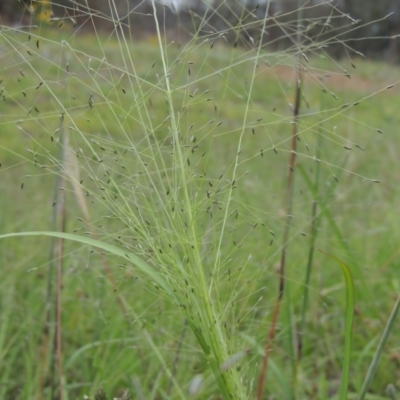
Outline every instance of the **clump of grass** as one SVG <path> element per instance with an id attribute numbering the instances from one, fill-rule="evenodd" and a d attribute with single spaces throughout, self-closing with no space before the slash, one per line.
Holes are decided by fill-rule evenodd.
<path id="1" fill-rule="evenodd" d="M 49 232 L 46 222 L 35 221 L 35 232 L 7 234 L 1 237 L 44 235 L 67 239 L 82 244 L 80 252 L 71 246 L 73 274 L 85 274 L 107 254 L 109 263 L 115 266 L 117 285 L 98 282 L 92 286 L 82 277 L 82 291 L 99 300 L 95 326 L 87 325 L 83 343 L 76 344 L 73 334 L 65 336 L 65 390 L 78 395 L 84 393 L 78 385 L 108 384 L 112 392 L 129 383 L 142 398 L 176 398 L 221 396 L 225 399 L 247 399 L 259 390 L 259 396 L 290 391 L 291 398 L 307 394 L 307 385 L 295 386 L 285 370 L 285 361 L 294 344 L 281 345 L 292 333 L 298 315 L 303 315 L 302 330 L 311 327 L 293 293 L 306 293 L 295 260 L 305 258 L 309 250 L 302 238 L 310 222 L 308 205 L 323 198 L 317 217 L 326 219 L 334 235 L 318 234 L 320 246 L 343 250 L 349 259 L 352 248 L 343 241 L 346 201 L 377 180 L 365 164 L 361 168 L 355 160 L 363 159 L 357 129 L 367 130 L 373 136 L 379 128 L 363 119 L 359 124 L 355 107 L 366 107 L 370 97 L 386 89 L 373 90 L 367 95 L 334 93 L 325 75 L 311 57 L 324 55 L 324 46 L 338 41 L 334 38 L 316 42 L 299 23 L 293 34 L 291 24 L 267 14 L 253 23 L 242 17 L 240 25 L 228 29 L 238 39 L 240 30 L 258 32 L 260 40 L 251 37 L 246 46 L 229 48 L 223 34 L 204 33 L 205 19 L 201 20 L 192 40 L 180 47 L 171 42 L 159 24 L 159 9 L 151 3 L 157 34 L 157 46 L 133 42 L 118 19 L 108 19 L 116 26 L 110 38 L 96 32 L 82 39 L 67 22 L 57 31 L 51 27 L 1 28 L 1 51 L 10 57 L 1 72 L 12 76 L 1 84 L 6 101 L 1 123 L 5 132 L 3 148 L 9 153 L 10 165 L 21 161 L 28 166 L 19 192 L 32 187 L 40 193 L 40 200 L 46 196 L 50 180 L 59 174 L 72 184 L 60 187 L 72 201 L 79 191 L 77 207 L 69 206 L 66 233 Z M 274 355 L 281 363 L 271 361 L 272 372 L 280 379 L 265 389 L 256 383 L 270 320 L 270 311 L 274 302 L 282 300 L 290 315 L 274 336 Z M 280 27 L 290 41 L 294 34 L 305 37 L 283 52 L 269 53 L 265 48 L 265 31 L 270 23 Z M 308 172 L 316 163 L 328 185 L 333 185 L 343 171 L 343 188 L 336 201 L 330 197 L 335 191 L 312 184 Z M 275 296 L 276 278 L 273 269 L 281 254 L 289 260 L 285 275 L 281 264 L 281 285 L 288 281 L 295 287 L 284 298 Z M 285 177 L 298 165 L 306 183 L 300 196 L 289 184 L 285 206 L 283 193 Z M 138 342 L 134 347 L 151 352 L 151 362 L 133 362 L 126 355 L 125 337 Z M 67 156 L 63 162 L 55 155 L 56 144 L 60 142 L 59 120 L 69 133 L 70 143 L 64 146 Z M 128 370 L 120 372 L 113 382 L 101 382 L 116 365 L 119 356 Z M 86 380 L 76 375 L 71 366 L 86 359 Z M 118 312 L 111 308 L 111 298 L 126 285 Z M 298 77 L 287 75 L 287 67 L 307 76 L 302 93 Z M 133 328 L 125 320 L 113 331 L 118 314 L 127 314 Z M 72 318 L 64 326 L 67 333 L 80 325 Z M 345 68 L 336 63 L 336 77 L 349 76 Z M 330 97 L 319 110 L 321 94 Z M 180 335 L 187 323 L 192 334 Z M 16 394 L 12 384 L 5 397 Z M 42 203 L 44 219 L 50 211 Z M 338 375 L 336 366 L 326 374 Z M 297 92 L 293 113 L 292 95 Z M 101 250 L 102 254 L 93 254 L 93 247 Z M 306 110 L 299 111 L 300 98 Z M 121 346 L 122 350 L 111 351 L 112 346 Z M 21 150 L 21 140 L 29 150 Z"/>

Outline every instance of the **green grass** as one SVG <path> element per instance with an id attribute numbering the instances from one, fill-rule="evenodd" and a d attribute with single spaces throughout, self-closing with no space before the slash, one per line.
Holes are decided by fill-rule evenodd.
<path id="1" fill-rule="evenodd" d="M 293 66 L 293 55 L 233 49 L 222 43 L 195 41 L 185 48 L 172 44 L 163 47 L 171 88 L 167 89 L 159 46 L 153 42 L 126 42 L 101 36 L 74 34 L 70 29 L 33 31 L 29 42 L 28 33 L 3 28 L 0 32 L 1 88 L 5 97 L 0 110 L 0 181 L 1 233 L 52 230 L 53 193 L 58 167 L 57 146 L 61 128 L 68 132 L 71 149 L 77 151 L 82 183 L 93 225 L 86 225 L 72 185 L 66 184 L 67 232 L 87 233 L 137 255 L 151 266 L 140 269 L 115 255 L 106 255 L 118 290 L 110 284 L 100 255 L 83 243 L 66 242 L 62 294 L 64 398 L 75 399 L 94 394 L 100 386 L 115 397 L 128 388 L 138 399 L 218 398 L 223 386 L 218 380 L 218 368 L 242 382 L 235 397 L 254 396 L 273 307 L 277 297 L 277 273 L 285 222 L 284 204 L 289 157 L 294 80 L 286 66 Z M 309 287 L 309 306 L 306 312 L 303 355 L 295 385 L 293 375 L 295 326 L 299 325 L 310 236 L 311 209 L 314 195 L 319 195 L 319 227 L 315 246 L 345 261 L 353 272 L 356 299 L 349 398 L 357 398 L 400 285 L 397 266 L 399 234 L 398 199 L 399 142 L 396 135 L 400 120 L 397 104 L 399 88 L 387 89 L 398 77 L 398 68 L 357 60 L 353 78 L 361 80 L 349 89 L 333 75 L 344 75 L 338 64 L 312 57 L 305 79 L 304 95 L 310 107 L 302 104 L 297 161 L 313 183 L 317 158 L 321 159 L 319 189 L 315 194 L 301 174 L 297 174 L 287 269 L 288 284 L 266 384 L 266 398 L 330 399 L 338 396 L 344 355 L 345 285 L 340 268 L 324 255 L 316 252 Z M 29 399 L 40 394 L 41 376 L 49 376 L 50 355 L 42 359 L 51 240 L 37 236 L 0 240 L 0 262 L 3 277 L 0 289 L 0 398 Z M 371 387 L 370 399 L 383 399 L 387 384 L 398 385 L 398 347 L 395 334 L 390 336 Z M 188 389 L 199 374 L 203 379 L 200 393 L 190 395 Z M 145 269 L 152 268 L 172 290 L 169 294 Z M 213 343 L 223 360 L 206 353 L 207 343 Z M 49 398 L 49 383 L 44 382 L 43 398 Z M 203 320 L 212 314 L 217 318 L 215 325 Z M 318 76 L 329 72 L 332 76 L 321 83 Z M 126 305 L 125 316 L 116 296 Z M 385 73 L 375 80 L 375 73 L 384 69 Z M 343 109 L 343 103 L 361 104 Z M 395 320 L 393 333 L 400 327 Z"/>

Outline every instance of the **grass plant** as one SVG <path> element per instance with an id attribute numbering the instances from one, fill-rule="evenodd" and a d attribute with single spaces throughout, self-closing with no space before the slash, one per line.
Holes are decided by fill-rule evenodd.
<path id="1" fill-rule="evenodd" d="M 328 26 L 326 19 L 312 21 L 322 29 L 313 35 L 301 17 L 266 15 L 250 23 L 243 13 L 240 24 L 218 33 L 203 30 L 208 21 L 201 17 L 191 40 L 177 44 L 162 27 L 162 10 L 152 2 L 156 37 L 137 41 L 129 35 L 134 26 L 103 14 L 116 27 L 110 35 L 100 31 L 80 32 L 69 17 L 55 22 L 32 18 L 27 26 L 0 26 L 0 91 L 3 98 L 0 114 L 0 189 L 9 196 L 0 197 L 0 206 L 7 212 L 0 222 L 0 256 L 4 279 L 1 292 L 0 355 L 0 399 L 72 399 L 96 396 L 100 387 L 122 398 L 126 390 L 139 399 L 251 399 L 297 399 L 360 398 L 383 399 L 386 384 L 399 384 L 395 373 L 398 348 L 387 337 L 395 327 L 396 305 L 377 351 L 373 350 L 374 339 L 382 333 L 386 312 L 400 286 L 396 271 L 398 217 L 394 209 L 399 192 L 396 177 L 398 143 L 393 128 L 400 122 L 395 101 L 398 95 L 396 68 L 376 82 L 370 82 L 368 72 L 376 66 L 358 56 L 339 61 L 331 59 L 324 46 L 345 44 L 339 34 L 320 39 Z M 58 278 L 58 314 L 46 310 L 46 279 L 56 263 L 61 261 Z M 280 52 L 269 50 L 264 36 L 271 25 L 278 26 L 293 45 Z M 330 266 L 317 247 L 339 260 L 347 278 L 345 285 L 336 266 Z M 58 352 L 44 340 L 43 327 L 58 332 Z M 48 257 L 52 237 L 65 240 L 63 252 Z M 62 229 L 54 229 L 54 206 L 66 211 Z M 109 0 L 111 15 L 118 15 L 115 2 Z M 232 33 L 242 45 L 232 44 L 226 38 Z M 58 373 L 51 366 L 55 356 L 59 362 Z M 361 384 L 373 359 L 365 384 Z M 86 9 L 88 21 L 95 15 Z M 62 196 L 53 194 L 54 184 Z M 355 28 L 349 19 L 347 29 Z M 354 328 L 349 330 L 354 313 Z M 384 372 L 377 370 L 379 360 Z"/>

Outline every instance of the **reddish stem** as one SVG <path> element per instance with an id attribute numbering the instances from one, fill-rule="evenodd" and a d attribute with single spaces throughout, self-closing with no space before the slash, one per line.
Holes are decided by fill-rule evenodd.
<path id="1" fill-rule="evenodd" d="M 287 182 L 286 201 L 286 211 L 287 215 L 283 241 L 279 271 L 279 282 L 278 297 L 275 305 L 271 327 L 269 331 L 263 362 L 258 385 L 257 400 L 262 400 L 262 396 L 268 367 L 269 355 L 271 351 L 276 332 L 276 327 L 280 311 L 280 308 L 284 294 L 285 288 L 285 271 L 287 246 L 292 216 L 292 203 L 294 182 L 294 178 L 296 154 L 298 135 L 298 120 L 300 107 L 301 93 L 301 86 L 302 78 L 300 70 L 300 64 L 297 67 L 297 81 L 295 97 L 295 104 L 293 112 L 293 125 L 291 145 L 291 153 L 289 165 L 289 169 Z"/>

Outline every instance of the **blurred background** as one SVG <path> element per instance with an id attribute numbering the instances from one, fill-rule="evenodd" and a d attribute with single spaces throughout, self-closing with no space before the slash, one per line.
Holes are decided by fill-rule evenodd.
<path id="1" fill-rule="evenodd" d="M 251 0 L 170 0 L 155 3 L 159 22 L 169 37 L 183 43 L 188 41 L 195 35 L 224 34 L 226 42 L 241 44 L 260 37 L 260 29 L 254 23 L 257 19 L 261 20 L 268 13 L 267 35 L 263 38 L 271 48 L 281 50 L 293 44 L 290 35 L 280 27 L 293 25 L 293 32 L 296 25 L 296 10 L 303 5 L 303 22 L 310 37 L 314 37 L 317 32 L 321 43 L 329 41 L 329 51 L 336 57 L 345 56 L 349 48 L 366 56 L 399 63 L 400 59 L 400 2 L 396 0 L 339 0 L 334 2 L 323 0 L 271 0 L 267 1 Z M 50 22 L 68 20 L 76 27 L 82 30 L 98 29 L 111 32 L 114 27 L 112 19 L 117 19 L 122 23 L 134 38 L 141 38 L 153 35 L 155 30 L 152 1 L 148 0 L 116 0 L 111 7 L 109 0 L 44 0 L 40 1 L 26 0 L 1 0 L 0 5 L 1 24 L 20 25 L 28 24 L 33 17 Z M 199 32 L 198 29 L 204 19 L 207 23 Z M 91 10 L 92 18 L 86 17 Z M 325 30 L 321 24 L 327 25 Z M 280 19 L 277 24 L 275 18 Z"/>

